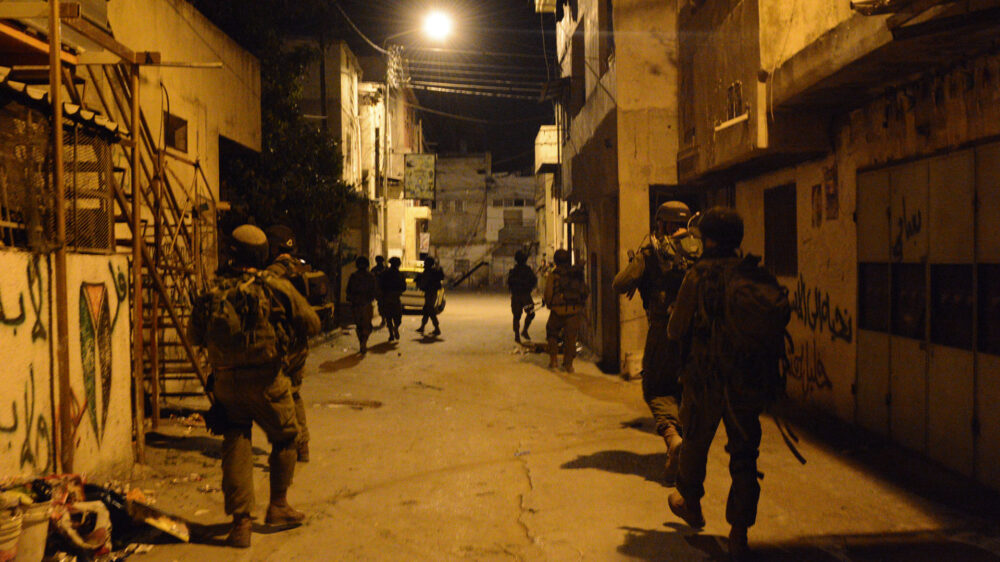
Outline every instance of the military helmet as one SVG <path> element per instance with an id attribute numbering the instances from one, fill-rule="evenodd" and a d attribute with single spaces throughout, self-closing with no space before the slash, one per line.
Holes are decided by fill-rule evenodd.
<path id="1" fill-rule="evenodd" d="M 370 263 L 368 258 L 364 256 L 359 256 L 354 261 L 356 268 L 360 270 L 368 269 Z"/>
<path id="2" fill-rule="evenodd" d="M 266 234 L 257 226 L 250 224 L 245 224 L 234 229 L 231 236 L 232 240 L 231 248 L 233 255 L 233 265 L 240 267 L 261 267 L 267 258 L 268 252 L 268 239 Z"/>
<path id="3" fill-rule="evenodd" d="M 398 266 L 401 264 L 401 260 L 398 256 L 394 256 L 390 258 L 389 258 L 388 262 L 390 266 Z"/>
<path id="4" fill-rule="evenodd" d="M 519 264 L 523 264 L 527 262 L 528 257 L 527 253 L 522 250 L 517 250 L 514 255 L 515 262 Z"/>
<path id="5" fill-rule="evenodd" d="M 556 265 L 569 265 L 571 261 L 571 256 L 568 250 L 564 249 L 559 249 L 554 252 L 553 256 L 553 260 Z"/>
<path id="6" fill-rule="evenodd" d="M 704 213 L 698 225 L 702 238 L 716 242 L 719 246 L 725 249 L 735 249 L 741 245 L 744 234 L 744 224 L 742 219 L 735 209 L 724 207 L 713 207 Z"/>
<path id="7" fill-rule="evenodd" d="M 433 257 L 429 256 L 424 259 L 424 263 L 425 267 L 429 268 L 434 266 L 436 262 L 436 261 Z"/>
<path id="8" fill-rule="evenodd" d="M 657 209 L 655 217 L 656 222 L 661 222 L 678 223 L 686 225 L 692 214 L 689 207 L 684 202 L 674 200 L 662 203 Z"/>
<path id="9" fill-rule="evenodd" d="M 294 231 L 289 227 L 280 224 L 273 225 L 266 230 L 267 237 L 273 256 L 283 253 L 291 253 L 295 251 L 296 247 L 296 241 Z"/>

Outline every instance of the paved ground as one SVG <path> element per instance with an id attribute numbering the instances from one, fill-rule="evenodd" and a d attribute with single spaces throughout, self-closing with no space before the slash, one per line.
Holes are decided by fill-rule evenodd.
<path id="1" fill-rule="evenodd" d="M 665 457 L 641 397 L 640 383 L 601 373 L 591 362 L 579 361 L 575 375 L 546 370 L 547 356 L 520 352 L 511 339 L 508 302 L 500 295 L 451 294 L 442 321 L 443 337 L 427 341 L 414 332 L 419 318 L 406 316 L 399 345 L 388 345 L 384 330 L 373 335 L 371 353 L 361 358 L 352 335 L 340 335 L 313 348 L 304 390 L 312 436 L 312 462 L 299 466 L 289 500 L 311 516 L 303 527 L 276 533 L 258 526 L 251 550 L 240 551 L 207 544 L 160 544 L 144 560 L 726 560 L 724 503 L 729 483 L 723 435 L 718 436 L 711 455 L 704 510 L 709 525 L 700 533 L 692 532 L 667 511 L 668 490 L 659 482 Z M 928 475 L 922 464 L 891 448 L 825 440 L 799 430 L 807 465 L 801 467 L 785 447 L 771 420 L 766 420 L 760 467 L 765 474 L 758 522 L 749 539 L 760 560 L 880 561 L 885 560 L 1000 560 L 1000 530 L 983 495 L 969 497 L 959 481 Z M 160 433 L 149 435 L 149 477 L 138 483 L 156 498 L 160 507 L 204 524 L 224 523 L 218 458 L 219 440 L 200 429 L 167 423 Z M 266 440 L 256 433 L 259 516 L 266 503 Z M 544 336 L 544 310 L 531 328 L 537 342 Z"/>

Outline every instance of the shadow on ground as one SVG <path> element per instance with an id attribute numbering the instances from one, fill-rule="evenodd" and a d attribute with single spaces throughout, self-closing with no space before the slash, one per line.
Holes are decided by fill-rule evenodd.
<path id="1" fill-rule="evenodd" d="M 198 436 L 172 435 L 151 431 L 146 433 L 145 446 L 157 449 L 168 449 L 176 451 L 196 452 L 213 459 L 221 459 L 222 437 Z M 253 447 L 253 454 L 258 455 L 267 455 L 268 452 L 258 447 Z"/>
<path id="2" fill-rule="evenodd" d="M 623 450 L 613 450 L 611 451 L 602 451 L 587 455 L 582 455 L 573 460 L 562 465 L 562 469 L 596 469 L 618 474 L 637 475 L 649 481 L 663 484 L 664 469 L 666 460 L 666 453 L 645 454 L 645 455 Z"/>
<path id="3" fill-rule="evenodd" d="M 751 560 L 763 562 L 797 562 L 801 561 L 830 562 L 939 562 L 943 560 L 960 560 L 964 562 L 1000 562 L 1000 556 L 979 546 L 962 541 L 960 536 L 952 538 L 943 534 L 925 532 L 890 534 L 813 536 L 782 543 L 755 543 L 750 529 Z M 618 548 L 619 552 L 630 557 L 645 560 L 703 560 L 728 561 L 727 537 L 694 533 L 681 525 L 676 525 L 677 530 L 654 530 L 624 527 L 627 532 L 624 543 Z"/>

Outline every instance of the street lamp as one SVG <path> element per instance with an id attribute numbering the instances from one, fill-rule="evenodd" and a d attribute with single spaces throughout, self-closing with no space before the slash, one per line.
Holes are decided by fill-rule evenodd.
<path id="1" fill-rule="evenodd" d="M 453 21 L 449 15 L 440 11 L 433 11 L 426 15 L 423 21 L 422 30 L 425 35 L 433 40 L 440 42 L 444 41 L 450 36 L 453 29 Z"/>

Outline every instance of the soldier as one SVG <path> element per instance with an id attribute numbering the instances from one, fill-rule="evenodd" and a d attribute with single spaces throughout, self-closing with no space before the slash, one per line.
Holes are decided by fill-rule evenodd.
<path id="1" fill-rule="evenodd" d="M 220 425 L 213 423 L 212 430 L 223 434 L 222 462 L 225 511 L 233 516 L 233 526 L 226 540 L 228 545 L 244 548 L 251 546 L 251 514 L 254 502 L 253 480 L 252 423 L 256 422 L 266 434 L 272 448 L 269 458 L 270 476 L 270 498 L 265 521 L 271 525 L 299 524 L 306 516 L 288 505 L 287 494 L 294 472 L 298 431 L 290 381 L 283 371 L 284 351 L 290 339 L 305 338 L 318 332 L 320 321 L 310 305 L 287 280 L 257 269 L 264 265 L 268 251 L 266 234 L 254 225 L 243 225 L 232 232 L 234 258 L 231 267 L 217 279 L 212 290 L 198 298 L 189 328 L 189 335 L 194 343 L 206 347 L 213 370 L 214 384 L 212 388 L 216 404 L 224 410 Z"/>
<path id="2" fill-rule="evenodd" d="M 560 248 L 554 254 L 555 269 L 549 274 L 546 280 L 543 303 L 549 308 L 550 313 L 546 328 L 547 343 L 550 357 L 549 368 L 554 369 L 558 367 L 559 338 L 561 334 L 562 339 L 563 367 L 567 373 L 573 373 L 573 362 L 576 352 L 576 342 L 582 318 L 581 313 L 589 291 L 583 279 L 583 273 L 581 269 L 572 266 L 569 251 Z"/>
<path id="3" fill-rule="evenodd" d="M 305 365 L 308 355 L 308 341 L 305 338 L 291 342 L 293 346 L 288 350 L 284 371 L 291 381 L 293 397 L 299 431 L 297 458 L 299 462 L 309 462 L 309 441 L 310 437 L 306 419 L 306 412 L 301 393 Z M 266 229 L 272 262 L 267 268 L 268 271 L 291 282 L 304 271 L 303 262 L 291 254 L 297 249 L 294 234 L 290 228 L 281 225 L 275 225 Z"/>
<path id="4" fill-rule="evenodd" d="M 418 287 L 424 294 L 423 316 L 420 327 L 415 331 L 423 333 L 428 319 L 430 319 L 434 327 L 433 336 L 437 336 L 441 334 L 439 323 L 437 316 L 436 303 L 438 293 L 443 286 L 444 274 L 440 268 L 435 266 L 435 259 L 432 257 L 427 257 L 424 261 L 424 270 L 417 277 L 415 281 Z"/>
<path id="5" fill-rule="evenodd" d="M 743 237 L 743 220 L 733 209 L 716 207 L 705 213 L 698 226 L 704 243 L 704 256 L 685 275 L 668 325 L 667 336 L 675 342 L 690 337 L 690 355 L 683 372 L 683 394 L 680 417 L 685 436 L 681 446 L 676 490 L 668 497 L 670 510 L 694 528 L 705 526 L 700 501 L 704 495 L 707 455 L 720 421 L 724 424 L 728 441 L 726 449 L 730 456 L 729 468 L 732 481 L 725 512 L 732 529 L 729 537 L 730 555 L 735 560 L 744 560 L 748 554 L 747 530 L 755 521 L 760 491 L 756 464 L 761 436 L 759 417 L 766 403 L 765 397 L 755 389 L 739 382 L 752 379 L 744 372 L 752 362 L 733 361 L 730 341 L 716 341 L 715 328 L 725 321 L 728 299 L 726 286 L 735 267 L 740 261 L 737 252 Z"/>
<path id="6" fill-rule="evenodd" d="M 508 273 L 507 284 L 511 294 L 511 309 L 513 317 L 514 342 L 521 343 L 521 337 L 530 340 L 528 329 L 535 316 L 532 292 L 537 286 L 537 276 L 526 263 L 528 256 L 523 250 L 518 250 L 514 256 L 516 264 Z M 521 315 L 526 314 L 523 331 L 519 331 Z"/>
<path id="7" fill-rule="evenodd" d="M 386 325 L 389 332 L 389 342 L 398 341 L 400 337 L 399 332 L 402 316 L 402 306 L 400 298 L 406 287 L 405 278 L 399 268 L 401 264 L 401 259 L 395 256 L 389 259 L 389 268 L 384 271 L 378 279 L 379 290 L 382 296 L 382 309 L 385 314 Z"/>
<path id="8" fill-rule="evenodd" d="M 376 265 L 371 270 L 371 272 L 377 281 L 386 268 L 384 256 L 378 255 L 374 257 Z M 373 329 L 378 330 L 387 325 L 383 313 L 381 292 L 377 290 L 376 295 L 376 301 L 380 323 Z"/>
<path id="9" fill-rule="evenodd" d="M 360 347 L 360 353 L 365 354 L 367 350 L 367 342 L 372 330 L 372 302 L 375 298 L 377 290 L 377 284 L 374 275 L 368 271 L 369 260 L 362 256 L 355 259 L 355 263 L 357 270 L 350 275 L 346 289 L 346 296 L 351 305 Z"/>
<path id="10" fill-rule="evenodd" d="M 642 361 L 642 380 L 643 396 L 653 415 L 658 435 L 662 435 L 667 447 L 665 478 L 667 485 L 673 485 L 676 479 L 679 452 L 682 439 L 678 415 L 681 392 L 678 377 L 682 360 L 681 343 L 667 340 L 666 332 L 669 315 L 685 272 L 701 254 L 701 242 L 686 227 L 692 215 L 686 204 L 678 201 L 669 201 L 660 205 L 655 215 L 656 229 L 651 235 L 651 239 L 613 280 L 613 288 L 619 293 L 627 293 L 631 298 L 638 289 L 647 315 L 648 328 Z"/>

